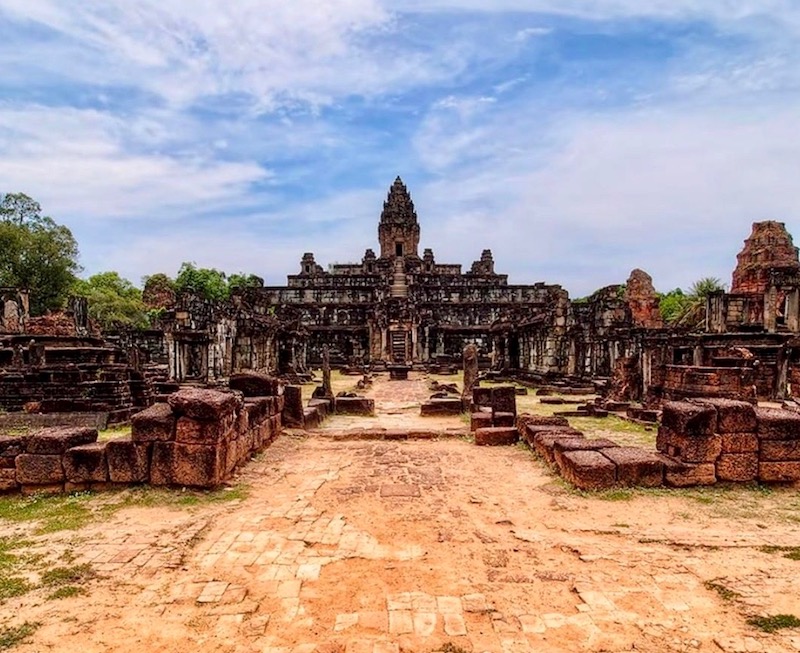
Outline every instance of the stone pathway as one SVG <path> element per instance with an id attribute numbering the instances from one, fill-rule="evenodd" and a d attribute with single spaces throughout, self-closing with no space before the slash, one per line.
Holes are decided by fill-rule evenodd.
<path id="1" fill-rule="evenodd" d="M 143 507 L 123 510 L 105 523 L 70 535 L 34 536 L 35 545 L 55 553 L 68 546 L 79 563 L 87 562 L 100 574 L 87 595 L 56 601 L 19 597 L 0 604 L 12 622 L 37 621 L 43 625 L 19 651 L 150 651 L 246 653 L 428 653 L 439 650 L 504 653 L 709 651 L 783 653 L 800 650 L 800 630 L 765 634 L 746 625 L 747 615 L 800 612 L 800 563 L 762 550 L 764 546 L 797 546 L 797 523 L 777 517 L 776 501 L 800 511 L 795 492 L 752 493 L 749 514 L 732 516 L 679 492 L 645 494 L 631 501 L 607 501 L 571 493 L 522 447 L 479 448 L 462 439 L 390 441 L 338 440 L 320 436 L 351 428 L 337 417 L 316 433 L 281 437 L 262 456 L 244 469 L 239 480 L 250 488 L 247 499 L 186 509 Z M 423 379 L 375 384 L 380 428 L 418 428 L 431 423 L 408 406 L 429 394 Z"/>

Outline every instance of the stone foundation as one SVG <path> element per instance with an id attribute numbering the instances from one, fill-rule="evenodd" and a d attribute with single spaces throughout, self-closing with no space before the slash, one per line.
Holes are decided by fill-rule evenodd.
<path id="1" fill-rule="evenodd" d="M 230 478 L 236 467 L 267 446 L 281 431 L 283 398 L 274 396 L 244 398 L 238 393 L 192 388 L 185 388 L 169 396 L 167 403 L 159 403 L 133 416 L 131 437 L 97 442 L 98 432 L 94 428 L 54 427 L 21 436 L 0 436 L 0 492 L 54 492 L 110 488 L 118 485 L 137 484 L 215 488 Z"/>

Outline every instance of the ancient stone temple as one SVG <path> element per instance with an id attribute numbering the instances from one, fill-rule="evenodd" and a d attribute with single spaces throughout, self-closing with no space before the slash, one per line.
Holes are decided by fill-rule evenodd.
<path id="1" fill-rule="evenodd" d="M 413 200 L 399 176 L 390 188 L 378 222 L 379 256 L 368 248 L 359 263 L 331 265 L 327 271 L 317 263 L 312 252 L 302 255 L 299 274 L 289 275 L 287 286 L 246 289 L 241 295 L 258 313 L 297 320 L 307 334 L 302 343 L 278 339 L 280 368 L 321 364 L 323 345 L 329 345 L 333 363 L 412 364 L 459 363 L 466 344 L 476 344 L 483 365 L 500 364 L 510 368 L 533 366 L 543 372 L 559 370 L 557 329 L 527 349 L 519 337 L 502 326 L 536 315 L 556 328 L 556 305 L 562 305 L 561 326 L 565 327 L 567 293 L 557 285 L 511 285 L 506 275 L 496 273 L 491 251 L 486 249 L 466 273 L 459 264 L 438 263 L 431 248 L 419 253 L 421 230 Z"/>

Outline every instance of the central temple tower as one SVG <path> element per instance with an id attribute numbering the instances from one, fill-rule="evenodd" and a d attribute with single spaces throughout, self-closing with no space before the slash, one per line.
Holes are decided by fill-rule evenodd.
<path id="1" fill-rule="evenodd" d="M 420 236 L 420 228 L 413 202 L 405 185 L 398 175 L 390 188 L 387 199 L 384 203 L 379 225 L 378 235 L 382 259 L 389 259 L 397 257 L 410 257 L 419 258 L 418 251 Z"/>

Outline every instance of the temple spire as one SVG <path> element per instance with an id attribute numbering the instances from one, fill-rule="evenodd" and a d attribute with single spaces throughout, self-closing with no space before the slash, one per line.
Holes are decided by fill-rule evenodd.
<path id="1" fill-rule="evenodd" d="M 408 190 L 399 175 L 390 187 L 380 218 L 379 227 L 379 240 L 382 259 L 400 257 L 418 257 L 418 248 L 420 236 L 420 229 L 414 204 Z"/>
<path id="2" fill-rule="evenodd" d="M 390 223 L 413 224 L 417 223 L 417 216 L 413 202 L 406 186 L 399 175 L 397 176 L 388 193 L 387 199 L 384 203 L 381 218 L 381 223 Z"/>

